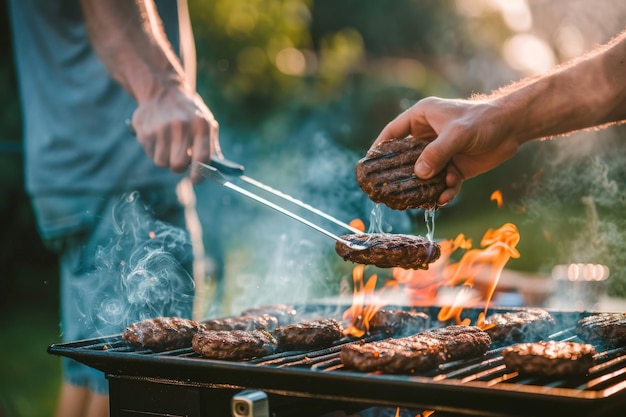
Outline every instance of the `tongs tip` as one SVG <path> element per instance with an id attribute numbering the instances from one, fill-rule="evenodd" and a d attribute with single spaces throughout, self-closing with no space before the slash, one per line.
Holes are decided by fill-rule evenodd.
<path id="1" fill-rule="evenodd" d="M 349 248 L 353 250 L 359 250 L 357 251 L 368 249 L 369 247 L 364 243 L 348 239 L 346 239 L 346 236 L 342 236 L 337 239 L 339 241 L 343 244 Z"/>
<path id="2" fill-rule="evenodd" d="M 368 247 L 364 245 L 360 244 L 357 244 L 349 241 L 347 246 L 351 249 L 356 250 L 364 250 L 368 249 Z"/>
<path id="3" fill-rule="evenodd" d="M 193 161 L 190 166 L 189 170 L 257 201 L 307 225 L 324 234 L 344 244 L 353 250 L 364 250 L 368 248 L 366 245 L 345 240 L 331 233 L 325 229 L 295 214 L 290 211 L 228 181 L 222 170 L 228 171 L 227 175 L 235 175 L 243 179 L 243 166 L 226 160 L 218 162 L 212 158 L 210 165 L 197 161 Z M 334 219 L 337 224 L 338 221 L 322 212 L 293 198 L 261 184 L 246 177 L 248 181 L 261 188 L 271 193 L 294 203 L 326 218 Z M 356 233 L 363 233 L 346 224 L 345 226 Z"/>

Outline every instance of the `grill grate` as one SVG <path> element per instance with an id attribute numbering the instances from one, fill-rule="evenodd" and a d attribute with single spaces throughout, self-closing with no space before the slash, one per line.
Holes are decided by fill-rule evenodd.
<path id="1" fill-rule="evenodd" d="M 554 415 L 583 416 L 610 416 L 626 408 L 626 347 L 608 350 L 596 345 L 596 363 L 587 376 L 562 379 L 522 376 L 506 370 L 501 357 L 502 346 L 495 346 L 482 357 L 445 363 L 438 368 L 429 372 L 409 375 L 390 375 L 354 372 L 343 368 L 339 359 L 339 351 L 342 344 L 354 342 L 346 339 L 331 347 L 312 351 L 284 352 L 245 362 L 229 362 L 204 359 L 189 348 L 156 353 L 149 350 L 135 349 L 126 344 L 119 334 L 107 337 L 53 345 L 47 350 L 53 354 L 70 357 L 112 375 L 122 375 L 154 380 L 159 379 L 200 387 L 226 386 L 261 390 L 282 395 L 349 402 L 363 405 L 431 409 L 471 415 L 496 416 L 550 416 Z M 587 313 L 573 312 L 551 312 L 559 324 L 559 331 L 551 335 L 549 339 L 580 341 L 574 333 L 574 324 Z M 380 339 L 384 336 L 372 336 L 368 341 Z M 434 311 L 425 311 L 435 317 Z"/>

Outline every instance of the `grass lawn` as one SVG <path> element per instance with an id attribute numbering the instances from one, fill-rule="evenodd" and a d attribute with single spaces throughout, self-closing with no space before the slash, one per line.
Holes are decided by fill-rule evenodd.
<path id="1" fill-rule="evenodd" d="M 47 346 L 60 341 L 58 323 L 58 310 L 56 305 L 50 301 L 40 302 L 27 301 L 19 303 L 13 302 L 0 305 L 0 417 L 53 417 L 61 376 L 60 358 L 47 353 Z"/>

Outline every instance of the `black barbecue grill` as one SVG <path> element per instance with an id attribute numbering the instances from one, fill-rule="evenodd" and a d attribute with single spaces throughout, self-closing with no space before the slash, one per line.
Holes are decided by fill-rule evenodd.
<path id="1" fill-rule="evenodd" d="M 111 416 L 229 416 L 232 397 L 243 390 L 263 391 L 269 398 L 269 408 L 274 416 L 299 415 L 317 415 L 337 408 L 352 412 L 374 406 L 437 411 L 434 416 L 461 415 L 500 416 L 605 416 L 622 415 L 626 409 L 626 347 L 614 349 L 597 346 L 596 364 L 587 376 L 564 379 L 520 376 L 506 371 L 501 358 L 502 345 L 494 345 L 483 357 L 446 363 L 432 372 L 408 375 L 392 375 L 356 372 L 343 368 L 339 359 L 340 344 L 354 342 L 347 339 L 331 347 L 307 352 L 283 352 L 249 361 L 230 362 L 202 358 L 190 348 L 157 353 L 130 347 L 119 335 L 52 345 L 48 353 L 69 357 L 106 373 L 110 387 Z M 549 339 L 578 341 L 573 327 L 579 319 L 594 312 L 550 311 L 559 326 Z M 474 321 L 481 309 L 466 309 L 463 314 Z M 319 311 L 328 311 L 328 306 L 305 306 L 306 312 Z M 439 307 L 419 308 L 435 319 Z M 453 323 L 442 323 L 432 319 L 431 328 Z M 489 313 L 516 310 L 492 308 Z"/>

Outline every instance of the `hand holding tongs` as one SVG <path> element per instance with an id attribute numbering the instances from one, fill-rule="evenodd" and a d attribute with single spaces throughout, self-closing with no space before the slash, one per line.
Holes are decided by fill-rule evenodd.
<path id="1" fill-rule="evenodd" d="M 243 166 L 237 163 L 224 159 L 212 158 L 209 164 L 205 164 L 197 161 L 192 162 L 190 168 L 204 177 L 235 191 L 271 208 L 296 220 L 354 249 L 365 249 L 362 246 L 348 241 L 307 220 L 288 210 L 283 207 L 269 201 L 229 181 L 226 176 L 236 177 L 245 182 L 301 207 L 342 227 L 353 233 L 362 234 L 363 232 L 301 201 L 268 186 L 245 175 Z"/>

